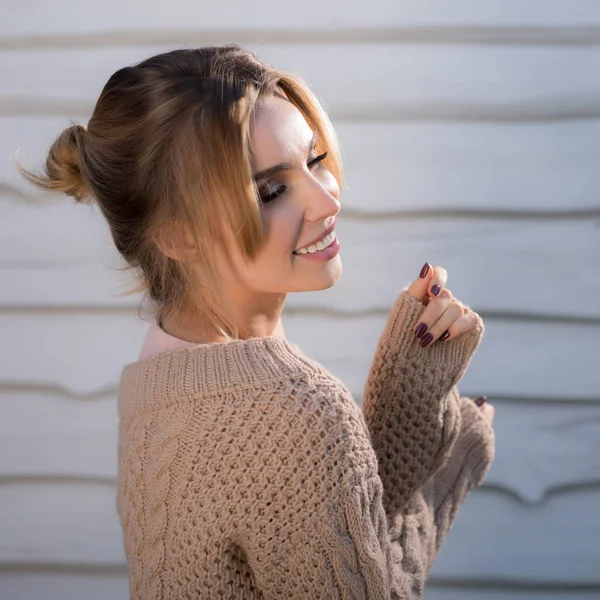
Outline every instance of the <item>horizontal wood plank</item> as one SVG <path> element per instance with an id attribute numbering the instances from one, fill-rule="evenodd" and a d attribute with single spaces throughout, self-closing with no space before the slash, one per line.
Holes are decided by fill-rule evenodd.
<path id="1" fill-rule="evenodd" d="M 593 457 L 600 457 L 600 404 L 587 405 L 563 403 L 545 403 L 526 401 L 505 401 L 501 399 L 489 398 L 496 410 L 493 423 L 496 439 L 495 457 L 485 482 L 485 486 L 496 486 L 512 492 L 525 502 L 534 504 L 543 502 L 549 493 L 557 493 L 568 488 L 600 485 L 600 461 Z"/>
<path id="2" fill-rule="evenodd" d="M 271 0 L 261 0 L 253 4 L 253 10 L 247 10 L 247 4 L 242 0 L 232 0 L 225 6 L 213 5 L 209 7 L 184 0 L 175 0 L 167 5 L 153 5 L 151 10 L 140 0 L 130 1 L 124 5 L 112 0 L 105 4 L 84 6 L 74 0 L 63 0 L 60 4 L 61 19 L 56 19 L 56 9 L 42 3 L 33 8 L 29 5 L 17 6 L 6 14 L 0 26 L 0 36 L 66 35 L 75 33 L 86 34 L 102 31 L 152 31 L 168 29 L 183 30 L 195 29 L 199 31 L 217 29 L 264 30 L 274 28 L 288 31 L 324 29 L 411 27 L 451 26 L 533 26 L 600 25 L 600 10 L 594 0 L 572 0 L 567 4 L 559 1 L 533 0 L 527 3 L 511 0 L 500 3 L 488 3 L 484 6 L 475 0 L 456 0 L 450 6 L 442 0 L 432 0 L 426 4 L 413 0 L 400 3 L 389 0 L 379 0 L 375 3 L 346 5 L 342 11 L 335 3 L 318 4 L 312 1 L 305 5 L 306 10 L 287 13 Z"/>
<path id="3" fill-rule="evenodd" d="M 343 207 L 356 215 L 375 216 L 404 215 L 439 211 L 459 213 L 464 212 L 559 215 L 600 209 L 597 191 L 600 187 L 599 160 L 600 119 L 549 123 L 490 124 L 482 123 L 338 123 L 336 128 L 342 145 L 345 165 L 345 188 L 342 195 Z M 51 143 L 70 122 L 68 117 L 8 118 L 0 118 L 0 210 L 4 210 L 3 201 L 35 196 L 39 193 L 19 174 L 12 159 L 14 154 L 26 168 L 40 170 L 45 160 L 45 154 Z M 73 121 L 87 123 L 88 117 L 73 115 Z"/>
<path id="4" fill-rule="evenodd" d="M 35 598 L 44 598 L 44 600 L 70 600 L 86 598 L 84 600 L 127 600 L 129 596 L 129 584 L 127 572 L 117 573 L 110 572 L 106 573 L 80 572 L 76 569 L 72 572 L 59 571 L 55 572 L 41 571 L 30 569 L 26 571 L 0 571 L 0 588 L 6 600 L 31 600 Z"/>
<path id="5" fill-rule="evenodd" d="M 0 328 L 7 343 L 0 362 L 0 384 L 22 387 L 56 387 L 69 394 L 88 395 L 115 389 L 124 363 L 137 360 L 148 325 L 134 314 L 93 311 L 47 313 L 42 312 L 0 313 Z M 462 391 L 468 394 L 525 399 L 570 400 L 598 400 L 597 357 L 600 353 L 600 326 L 580 323 L 522 321 L 491 317 L 486 319 L 486 334 L 462 381 Z M 288 315 L 283 321 L 288 339 L 298 343 L 304 352 L 322 364 L 343 381 L 357 398 L 361 394 L 377 343 L 385 325 L 386 316 L 337 317 L 314 315 Z"/>
<path id="6" fill-rule="evenodd" d="M 117 467 L 117 443 L 118 421 L 116 393 L 109 393 L 93 399 L 70 398 L 52 391 L 40 389 L 36 391 L 0 390 L 0 414 L 4 415 L 0 423 L 0 456 L 11 456 L 10 460 L 0 462 L 0 480 L 20 478 L 83 479 L 112 482 L 116 479 Z"/>
<path id="7" fill-rule="evenodd" d="M 7 599 L 14 600 L 29 600 L 42 597 L 46 600 L 60 600 L 82 598 L 89 600 L 127 600 L 129 596 L 127 573 L 104 573 L 82 572 L 75 569 L 68 571 L 38 571 L 29 569 L 25 571 L 0 571 L 0 588 Z M 597 600 L 600 590 L 582 590 L 576 585 L 562 590 L 526 587 L 481 585 L 466 587 L 455 585 L 451 587 L 436 583 L 435 579 L 430 579 L 425 591 L 424 600 L 479 600 L 483 597 L 487 600 Z"/>
<path id="8" fill-rule="evenodd" d="M 600 319 L 600 304 L 594 300 L 600 293 L 600 251 L 598 222 L 592 219 L 530 219 L 467 217 L 449 219 L 440 217 L 363 219 L 346 216 L 343 206 L 336 229 L 341 244 L 342 276 L 335 285 L 318 293 L 291 293 L 287 305 L 292 310 L 324 310 L 342 314 L 374 311 L 387 312 L 401 287 L 416 278 L 424 262 L 443 266 L 449 273 L 448 288 L 460 299 L 479 312 L 565 318 Z M 0 307 L 133 307 L 139 304 L 142 295 L 123 295 L 132 285 L 132 272 L 123 272 L 125 263 L 117 253 L 107 226 L 96 207 L 75 206 L 61 198 L 35 205 L 18 201 L 0 202 L 0 275 L 5 284 L 0 288 Z"/>
<path id="9" fill-rule="evenodd" d="M 76 568 L 67 571 L 37 570 L 18 571 L 4 570 L 0 572 L 0 588 L 9 600 L 29 600 L 42 597 L 46 600 L 60 600 L 82 598 L 89 600 L 125 600 L 129 599 L 128 578 L 126 573 L 103 572 L 99 573 L 82 571 Z M 466 587 L 455 584 L 451 587 L 437 583 L 433 577 L 426 586 L 424 600 L 479 600 L 483 597 L 487 600 L 597 600 L 600 590 L 582 590 L 577 584 L 558 590 L 541 586 L 537 588 L 530 586 L 500 586 L 492 584 L 484 584 Z"/>
<path id="10" fill-rule="evenodd" d="M 112 481 L 116 478 L 117 460 L 117 427 L 116 395 L 110 394 L 91 400 L 69 398 L 50 392 L 0 391 L 0 455 L 12 457 L 0 465 L 0 480 L 20 478 L 85 479 L 96 481 Z M 593 484 L 600 484 L 600 464 L 589 457 L 600 456 L 600 404 L 576 405 L 505 400 L 492 398 L 495 409 L 496 455 L 484 485 L 501 488 L 529 503 L 541 503 L 549 492 Z"/>
<path id="11" fill-rule="evenodd" d="M 592 489 L 553 495 L 540 507 L 521 506 L 514 498 L 488 491 L 476 490 L 467 497 L 432 569 L 431 576 L 450 581 L 467 579 L 484 582 L 488 580 L 519 582 L 527 581 L 544 585 L 577 583 L 598 586 L 600 582 L 600 548 L 596 540 L 600 532 L 600 519 L 596 519 L 600 493 L 600 488 L 596 487 Z"/>
<path id="12" fill-rule="evenodd" d="M 596 542 L 600 533 L 600 521 L 593 519 L 600 497 L 598 489 L 561 494 L 551 497 L 540 507 L 528 507 L 503 494 L 477 489 L 467 498 L 432 570 L 432 578 L 458 582 L 466 580 L 540 584 L 573 584 L 600 585 L 600 575 L 597 568 L 600 560 L 600 550 Z M 47 482 L 42 484 L 24 483 L 5 485 L 0 496 L 0 561 L 5 567 L 29 562 L 40 565 L 124 565 L 124 557 L 121 532 L 115 507 L 115 487 L 90 484 L 64 484 Z"/>
<path id="13" fill-rule="evenodd" d="M 332 113 L 335 119 L 403 120 L 541 120 L 575 116 L 597 116 L 600 109 L 600 81 L 588 75 L 600 65 L 600 48 L 593 46 L 552 47 L 544 46 L 482 46 L 475 49 L 469 46 L 404 44 L 394 47 L 388 43 L 289 45 L 263 43 L 253 48 L 260 59 L 281 69 L 296 73 L 307 80 Z M 3 83 L 0 98 L 0 114 L 11 116 L 35 113 L 66 115 L 91 111 L 106 81 L 119 68 L 135 63 L 157 53 L 173 49 L 177 44 L 164 44 L 132 48 L 127 46 L 117 47 L 0 53 L 0 79 Z M 371 65 L 384 65 L 375 70 Z"/>
<path id="14" fill-rule="evenodd" d="M 481 313 L 506 313 L 552 317 L 576 317 L 596 319 L 600 316 L 600 305 L 595 299 L 600 291 L 600 229 L 597 222 L 585 219 L 553 221 L 538 220 L 456 218 L 364 220 L 342 218 L 336 228 L 340 243 L 340 253 L 343 269 L 340 279 L 333 287 L 318 293 L 295 293 L 289 295 L 289 307 L 296 309 L 325 309 L 337 312 L 388 311 L 401 287 L 417 278 L 424 263 L 443 266 L 448 272 L 448 287 L 455 296 Z M 574 289 L 579 298 L 573 302 Z"/>
<path id="15" fill-rule="evenodd" d="M 600 594 L 600 589 L 582 589 L 576 585 L 558 589 L 554 586 L 541 585 L 537 588 L 529 585 L 521 588 L 512 585 L 506 586 L 480 584 L 476 586 L 465 586 L 455 585 L 451 587 L 435 584 L 435 579 L 430 579 L 431 583 L 425 589 L 424 600 L 480 600 L 484 598 L 488 600 L 597 600 Z"/>
<path id="16" fill-rule="evenodd" d="M 575 323 L 522 321 L 487 317 L 486 322 L 486 334 L 461 383 L 461 390 L 470 395 L 486 394 L 497 397 L 557 399 L 584 399 L 593 400 L 597 398 L 597 358 L 600 354 L 600 331 L 599 326 Z M 358 394 L 362 391 L 377 342 L 385 325 L 385 318 L 364 316 L 352 319 L 302 316 L 295 319 L 283 319 L 288 338 L 298 342 L 305 352 L 323 364 L 342 380 L 351 391 Z"/>
<path id="17" fill-rule="evenodd" d="M 112 485 L 48 482 L 40 484 L 27 482 L 4 484 L 0 496 L 0 564 L 65 564 L 120 566 L 125 562 L 122 534 L 116 510 L 116 487 Z"/>

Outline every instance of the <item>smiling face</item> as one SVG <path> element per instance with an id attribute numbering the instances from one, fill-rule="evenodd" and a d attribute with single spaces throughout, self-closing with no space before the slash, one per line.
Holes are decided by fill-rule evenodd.
<path id="1" fill-rule="evenodd" d="M 335 221 L 340 209 L 340 191 L 336 179 L 321 161 L 325 153 L 318 156 L 315 151 L 316 136 L 300 111 L 288 101 L 276 96 L 272 96 L 255 108 L 251 122 L 252 165 L 261 198 L 267 237 L 265 244 L 251 261 L 243 262 L 237 252 L 233 256 L 233 280 L 249 292 L 281 293 L 320 290 L 333 286 L 340 277 L 342 265 L 338 252 L 339 243 L 335 237 Z M 320 243 L 306 254 L 301 250 L 324 238 L 325 247 Z"/>

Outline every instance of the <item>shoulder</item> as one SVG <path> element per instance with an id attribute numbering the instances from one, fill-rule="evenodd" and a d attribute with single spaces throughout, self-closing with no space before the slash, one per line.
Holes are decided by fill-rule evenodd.
<path id="1" fill-rule="evenodd" d="M 330 472 L 332 467 L 340 468 L 345 476 L 353 481 L 375 476 L 378 472 L 377 460 L 362 411 L 347 388 L 336 378 L 325 374 L 319 378 L 297 374 L 292 378 L 288 378 L 282 383 L 278 396 L 271 398 L 264 417 L 268 422 L 269 438 L 277 441 L 266 445 L 267 450 L 281 454 L 286 453 L 292 456 L 309 455 L 315 467 Z"/>

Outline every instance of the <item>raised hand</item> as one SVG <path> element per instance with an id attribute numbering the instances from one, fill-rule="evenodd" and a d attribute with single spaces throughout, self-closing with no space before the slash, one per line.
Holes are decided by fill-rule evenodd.
<path id="1" fill-rule="evenodd" d="M 407 293 L 421 302 L 427 307 L 414 331 L 416 336 L 420 341 L 421 346 L 425 347 L 438 340 L 445 341 L 452 339 L 460 334 L 476 328 L 480 321 L 480 316 L 453 296 L 452 292 L 445 287 L 447 282 L 447 271 L 441 266 L 433 267 L 426 262 L 419 276 L 407 289 Z"/>
<path id="2" fill-rule="evenodd" d="M 409 286 L 406 293 L 423 303 L 427 308 L 423 313 L 414 331 L 416 338 L 420 340 L 420 346 L 425 347 L 439 340 L 444 342 L 477 327 L 480 321 L 480 316 L 459 300 L 446 287 L 448 276 L 446 269 L 440 266 L 432 267 L 429 263 L 425 263 L 418 278 Z M 485 418 L 491 423 L 494 417 L 495 409 L 487 400 L 487 396 L 480 396 L 475 401 Z"/>

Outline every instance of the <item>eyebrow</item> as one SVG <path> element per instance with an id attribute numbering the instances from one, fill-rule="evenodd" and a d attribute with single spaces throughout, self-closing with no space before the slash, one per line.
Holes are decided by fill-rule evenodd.
<path id="1" fill-rule="evenodd" d="M 254 174 L 253 177 L 255 181 L 265 179 L 273 175 L 282 171 L 288 171 L 293 169 L 293 164 L 289 162 L 279 164 L 269 168 L 265 169 Z M 313 136 L 309 144 L 307 155 L 312 151 L 316 145 L 317 137 L 317 132 L 313 132 Z"/>

